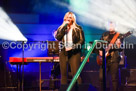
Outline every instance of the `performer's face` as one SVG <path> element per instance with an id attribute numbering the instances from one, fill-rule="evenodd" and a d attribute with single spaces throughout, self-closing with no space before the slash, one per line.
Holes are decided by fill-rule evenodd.
<path id="1" fill-rule="evenodd" d="M 109 29 L 110 32 L 115 32 L 115 27 L 111 22 Z"/>
<path id="2" fill-rule="evenodd" d="M 74 24 L 73 23 L 73 18 L 72 14 L 68 14 L 66 20 L 66 22 L 70 25 Z"/>

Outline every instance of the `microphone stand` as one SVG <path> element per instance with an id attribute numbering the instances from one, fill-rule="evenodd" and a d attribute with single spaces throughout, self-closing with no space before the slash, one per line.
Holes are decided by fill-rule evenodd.
<path id="1" fill-rule="evenodd" d="M 103 71 L 103 91 L 107 91 L 106 88 L 106 62 L 105 53 L 105 49 L 103 49 L 103 60 L 102 65 L 103 63 L 102 67 Z"/>
<path id="2" fill-rule="evenodd" d="M 22 86 L 22 91 L 24 91 L 24 42 L 26 41 L 22 41 L 22 81 L 21 88 Z"/>

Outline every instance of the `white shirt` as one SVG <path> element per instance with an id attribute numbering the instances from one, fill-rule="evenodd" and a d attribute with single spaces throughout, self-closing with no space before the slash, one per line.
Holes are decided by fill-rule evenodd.
<path id="1" fill-rule="evenodd" d="M 65 50 L 68 51 L 70 51 L 72 48 L 73 43 L 72 36 L 72 31 L 74 30 L 70 29 L 68 33 L 64 35 L 65 46 Z"/>

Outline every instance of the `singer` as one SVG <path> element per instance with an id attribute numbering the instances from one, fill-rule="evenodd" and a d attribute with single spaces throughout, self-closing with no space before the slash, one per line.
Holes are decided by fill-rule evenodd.
<path id="1" fill-rule="evenodd" d="M 69 63 L 70 64 L 71 72 L 73 77 L 75 75 L 80 65 L 81 59 L 80 54 L 81 56 L 81 47 L 84 43 L 85 39 L 84 37 L 84 33 L 81 27 L 76 23 L 76 19 L 75 15 L 71 12 L 67 12 L 64 17 L 62 25 L 61 24 L 57 30 L 56 39 L 59 41 L 61 41 L 62 45 L 65 45 L 61 50 L 59 54 L 61 76 L 61 85 L 67 84 L 67 69 L 68 71 L 67 67 Z M 78 84 L 81 84 L 81 78 L 80 75 L 77 81 Z"/>

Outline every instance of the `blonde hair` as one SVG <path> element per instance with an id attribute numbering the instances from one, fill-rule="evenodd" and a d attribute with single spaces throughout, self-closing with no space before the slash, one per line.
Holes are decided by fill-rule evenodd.
<path id="1" fill-rule="evenodd" d="M 75 14 L 71 12 L 67 12 L 64 17 L 63 20 L 62 26 L 61 24 L 60 27 L 61 29 L 63 26 L 64 21 L 66 20 L 69 14 L 70 14 L 74 17 L 72 17 L 73 22 L 71 26 L 72 29 L 79 28 L 77 26 L 78 24 L 76 22 L 76 18 Z"/>

